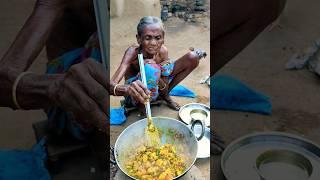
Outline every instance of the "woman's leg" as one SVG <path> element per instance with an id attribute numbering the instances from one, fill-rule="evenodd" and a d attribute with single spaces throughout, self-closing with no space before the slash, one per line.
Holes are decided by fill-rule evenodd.
<path id="1" fill-rule="evenodd" d="M 171 74 L 169 75 L 173 77 L 173 78 L 171 82 L 167 85 L 167 87 L 160 91 L 160 94 L 161 98 L 165 100 L 172 109 L 179 110 L 180 106 L 175 102 L 173 101 L 169 95 L 169 92 L 179 83 L 184 79 L 198 66 L 199 62 L 199 61 L 205 54 L 205 52 L 201 51 L 197 51 L 200 53 L 198 54 L 197 55 L 196 51 L 191 51 L 186 54 L 177 60 L 175 61 L 173 70 Z M 163 80 L 166 81 L 168 80 Z"/>

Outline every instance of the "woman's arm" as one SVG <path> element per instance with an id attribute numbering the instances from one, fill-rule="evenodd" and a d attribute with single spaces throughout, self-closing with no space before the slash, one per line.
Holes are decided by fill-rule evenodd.
<path id="1" fill-rule="evenodd" d="M 52 29 L 58 19 L 62 16 L 65 5 L 64 1 L 60 0 L 45 0 L 37 1 L 32 13 L 29 17 L 12 44 L 0 61 L 1 65 L 1 68 L 8 68 L 15 69 L 21 72 L 27 70 L 43 48 Z"/>
<path id="2" fill-rule="evenodd" d="M 166 48 L 163 44 L 160 50 L 160 54 L 161 62 L 160 64 L 163 65 L 169 62 L 170 60 L 169 61 L 168 51 L 167 46 Z M 160 91 L 167 89 L 168 83 L 168 77 L 164 76 L 161 76 L 160 80 L 159 78 L 159 87 Z"/>
<path id="3" fill-rule="evenodd" d="M 46 42 L 48 37 L 58 18 L 60 18 L 64 7 L 64 0 L 38 0 L 33 12 L 19 33 L 16 39 L 0 62 L 0 80 L 1 84 L 0 89 L 0 106 L 10 107 L 16 110 L 17 106 L 13 102 L 13 93 L 16 94 L 18 104 L 24 109 L 38 109 L 52 106 L 56 106 L 72 113 L 75 118 L 81 121 L 89 122 L 105 132 L 109 121 L 109 102 L 108 104 L 110 84 L 102 65 L 91 59 L 87 59 L 81 63 L 73 65 L 66 73 L 53 75 L 35 74 L 25 74 L 20 80 L 16 89 L 16 93 L 12 92 L 14 83 L 23 71 L 27 70 L 41 50 Z"/>
<path id="4" fill-rule="evenodd" d="M 118 68 L 114 74 L 111 79 L 110 85 L 111 85 L 112 90 L 109 91 L 112 92 L 113 92 L 113 88 L 122 80 L 126 73 L 129 69 L 130 67 L 130 63 L 137 55 L 136 51 L 134 47 L 129 47 L 125 52 L 123 56 L 122 60 Z M 126 92 L 122 92 L 120 90 L 115 92 L 118 92 L 115 94 L 120 95 L 124 95 L 121 93 L 125 93 Z"/>
<path id="5" fill-rule="evenodd" d="M 166 46 L 162 45 L 161 50 L 160 48 L 160 53 L 161 63 L 160 64 L 162 65 L 169 62 L 168 50 Z"/>
<path id="6" fill-rule="evenodd" d="M 131 65 L 131 61 L 136 58 L 137 58 L 137 52 L 135 47 L 129 47 L 126 51 L 123 57 L 120 65 L 113 76 L 112 76 L 110 84 L 110 93 L 113 95 L 120 96 L 127 95 L 131 96 L 135 99 L 141 103 L 145 103 L 145 99 L 148 99 L 149 91 L 142 83 L 142 82 L 138 80 L 128 85 L 119 85 L 118 83 L 122 80 L 125 75 L 125 74 L 129 69 Z"/>
<path id="7" fill-rule="evenodd" d="M 64 0 L 38 0 L 36 3 L 32 13 L 28 19 L 12 44 L 0 61 L 0 82 L 2 83 L 0 87 L 0 106 L 10 107 L 15 108 L 12 99 L 12 87 L 14 82 L 21 72 L 27 70 L 43 48 L 46 41 L 51 30 L 58 18 L 60 18 L 66 5 Z M 47 98 L 45 98 L 45 90 L 44 86 L 48 86 L 51 80 L 55 79 L 59 79 L 59 76 L 50 76 L 29 74 L 22 78 L 17 90 L 18 101 L 24 101 L 24 107 L 28 109 L 40 108 L 47 105 L 49 102 Z"/>

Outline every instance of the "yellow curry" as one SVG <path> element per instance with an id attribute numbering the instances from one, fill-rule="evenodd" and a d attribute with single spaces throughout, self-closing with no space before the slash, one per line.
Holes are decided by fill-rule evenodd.
<path id="1" fill-rule="evenodd" d="M 151 180 L 155 179 L 164 180 L 169 180 L 173 178 L 182 174 L 186 167 L 184 158 L 178 156 L 175 147 L 171 144 L 166 144 L 160 147 L 151 147 L 141 146 L 129 159 L 125 164 L 128 174 L 138 179 L 145 180 Z"/>
<path id="2" fill-rule="evenodd" d="M 160 143 L 160 134 L 158 128 L 157 129 L 154 125 L 151 117 L 148 117 L 147 120 L 147 127 L 145 129 L 146 140 L 146 144 L 149 146 L 155 147 L 159 147 Z"/>

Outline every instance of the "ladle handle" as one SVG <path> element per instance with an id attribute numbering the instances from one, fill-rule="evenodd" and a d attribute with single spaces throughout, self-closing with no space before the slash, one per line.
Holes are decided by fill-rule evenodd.
<path id="1" fill-rule="evenodd" d="M 140 74 L 141 76 L 142 82 L 147 88 L 147 84 L 145 70 L 144 65 L 143 54 L 141 53 L 139 53 L 138 56 L 139 65 L 140 69 Z M 145 105 L 146 111 L 146 113 L 147 117 L 151 119 L 151 114 L 150 101 L 147 101 Z"/>
<path id="2" fill-rule="evenodd" d="M 200 124 L 201 126 L 201 133 L 199 137 L 196 137 L 199 142 L 203 137 L 205 133 L 205 124 L 203 120 L 193 119 L 192 121 L 191 128 L 191 129 L 194 133 L 194 127 L 196 124 Z"/>

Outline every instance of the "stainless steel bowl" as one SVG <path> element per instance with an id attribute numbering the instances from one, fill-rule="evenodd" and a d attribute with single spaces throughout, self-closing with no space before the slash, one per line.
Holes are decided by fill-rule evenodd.
<path id="1" fill-rule="evenodd" d="M 192 119 L 202 120 L 205 124 L 205 126 L 209 127 L 210 125 L 210 108 L 207 106 L 203 104 L 199 103 L 190 103 L 181 107 L 179 111 L 179 116 L 182 121 L 188 125 L 192 123 Z"/>
<path id="2" fill-rule="evenodd" d="M 266 151 L 260 155 L 258 157 L 256 161 L 256 170 L 259 175 L 261 180 L 278 180 L 289 179 L 308 180 L 312 173 L 313 167 L 310 161 L 304 156 L 299 153 L 292 151 L 280 149 L 278 150 L 270 150 Z"/>
<path id="3" fill-rule="evenodd" d="M 190 115 L 191 119 L 198 120 L 206 121 L 205 120 L 207 119 L 208 115 L 208 114 L 205 110 L 201 109 L 194 109 L 190 111 Z"/>

